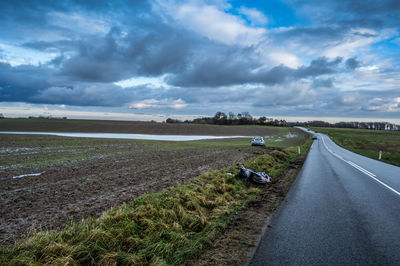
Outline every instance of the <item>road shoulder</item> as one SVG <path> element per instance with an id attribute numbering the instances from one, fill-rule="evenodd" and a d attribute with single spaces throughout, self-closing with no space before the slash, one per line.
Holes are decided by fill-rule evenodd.
<path id="1" fill-rule="evenodd" d="M 273 214 L 284 199 L 291 185 L 300 171 L 308 154 L 305 154 L 287 167 L 286 171 L 271 184 L 263 190 L 259 197 L 253 201 L 249 203 L 247 207 L 238 213 L 236 217 L 228 226 L 224 233 L 217 239 L 204 251 L 200 257 L 190 263 L 197 265 L 246 265 L 250 262 L 265 231 L 270 226 L 269 221 Z"/>

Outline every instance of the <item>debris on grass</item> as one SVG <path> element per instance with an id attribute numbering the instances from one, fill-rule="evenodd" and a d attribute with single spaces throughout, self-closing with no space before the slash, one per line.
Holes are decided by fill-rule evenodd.
<path id="1" fill-rule="evenodd" d="M 33 176 L 39 176 L 45 173 L 45 171 L 43 171 L 39 173 L 25 174 L 20 175 L 16 176 L 13 176 L 13 179 L 17 179 L 19 178 Z"/>
<path id="2" fill-rule="evenodd" d="M 245 168 L 242 164 L 239 169 L 239 170 L 238 174 L 241 179 L 245 181 L 249 181 L 254 183 L 256 184 L 260 184 L 264 185 L 271 182 L 271 177 L 265 172 L 258 172 L 252 169 Z"/>

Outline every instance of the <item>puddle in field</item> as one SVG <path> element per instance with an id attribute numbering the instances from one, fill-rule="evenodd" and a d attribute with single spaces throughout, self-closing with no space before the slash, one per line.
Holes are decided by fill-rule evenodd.
<path id="1" fill-rule="evenodd" d="M 21 152 L 25 151 L 29 151 L 33 150 L 33 148 L 29 148 L 21 147 L 22 148 L 16 147 L 18 148 L 11 147 L 7 147 L 5 148 L 0 148 L 0 154 L 3 153 Z"/>
<path id="2" fill-rule="evenodd" d="M 76 133 L 54 132 L 0 132 L 0 134 L 21 134 L 44 135 L 51 135 L 69 137 L 97 138 L 103 138 L 126 139 L 132 139 L 151 140 L 174 141 L 189 141 L 198 140 L 213 139 L 236 138 L 251 138 L 248 136 L 217 136 L 195 135 L 163 135 L 141 134 L 133 134 L 111 133 Z"/>
<path id="3" fill-rule="evenodd" d="M 296 134 L 289 133 L 283 136 L 286 138 L 296 138 L 297 136 L 297 134 Z"/>

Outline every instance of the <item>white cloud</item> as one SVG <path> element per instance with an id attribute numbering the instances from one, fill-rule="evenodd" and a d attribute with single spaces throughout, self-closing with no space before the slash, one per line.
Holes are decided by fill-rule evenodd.
<path id="1" fill-rule="evenodd" d="M 375 42 L 379 39 L 377 31 L 366 29 L 354 29 L 350 31 L 340 43 L 334 42 L 329 45 L 323 52 L 323 55 L 329 58 L 334 58 L 339 56 L 346 57 L 350 57 L 358 53 L 360 49 L 369 45 Z"/>
<path id="2" fill-rule="evenodd" d="M 374 98 L 368 102 L 368 106 L 365 108 L 370 111 L 387 112 L 389 113 L 400 112 L 400 97 L 396 97 L 392 99 L 390 99 Z"/>
<path id="3" fill-rule="evenodd" d="M 351 57 L 361 53 L 362 52 L 366 52 L 370 49 L 370 45 L 388 39 L 396 33 L 396 30 L 390 29 L 383 30 L 379 32 L 371 29 L 363 28 L 354 28 L 346 34 L 343 40 L 340 40 L 340 42 L 334 41 L 327 46 L 322 52 L 323 55 L 330 58 L 334 58 L 338 56 L 347 57 Z"/>
<path id="4" fill-rule="evenodd" d="M 295 54 L 291 53 L 288 52 L 281 49 L 276 49 L 274 52 L 274 50 L 267 54 L 267 58 L 271 61 L 272 65 L 276 65 L 283 64 L 287 66 L 292 68 L 296 68 L 300 66 L 301 65 L 301 61 L 300 60 Z"/>
<path id="5" fill-rule="evenodd" d="M 316 57 L 324 56 L 332 59 L 338 57 L 348 58 L 363 55 L 369 55 L 373 49 L 372 45 L 389 39 L 398 34 L 396 29 L 390 28 L 379 31 L 366 28 L 352 28 L 342 35 L 341 34 L 336 38 L 318 38 L 313 35 L 308 35 L 306 31 L 292 38 L 282 39 L 280 39 L 282 48 L 283 46 L 289 51 L 294 51 L 299 56 Z M 292 26 L 287 28 L 282 28 L 270 30 L 271 33 L 283 34 L 295 30 Z M 309 28 L 310 32 L 318 29 Z"/>
<path id="6" fill-rule="evenodd" d="M 26 65 L 28 64 L 37 66 L 37 65 L 45 63 L 55 58 L 58 55 L 55 53 L 48 53 L 22 47 L 11 44 L 0 43 L 0 47 L 1 53 L 0 62 L 7 63 L 11 65 L 11 66 Z"/>
<path id="7" fill-rule="evenodd" d="M 179 4 L 173 1 L 158 1 L 158 3 L 162 8 L 161 12 L 165 12 L 171 16 L 176 21 L 185 27 L 212 40 L 231 45 L 235 44 L 246 45 L 251 45 L 259 42 L 266 35 L 266 29 L 246 26 L 246 22 L 239 17 L 225 12 L 214 5 L 206 5 L 192 2 L 185 4 Z"/>
<path id="8" fill-rule="evenodd" d="M 89 33 L 94 34 L 103 34 L 107 33 L 110 29 L 109 23 L 107 21 L 94 17 L 89 14 L 73 13 L 51 12 L 47 14 L 49 22 L 53 25 L 64 28 L 70 29 L 76 32 L 84 33 L 85 34 Z"/>
<path id="9" fill-rule="evenodd" d="M 169 85 L 165 83 L 165 78 L 169 75 L 165 74 L 164 75 L 156 77 L 145 77 L 143 76 L 133 77 L 129 79 L 119 81 L 114 83 L 114 84 L 123 88 L 133 87 L 137 86 L 141 86 L 144 85 L 153 88 L 165 87 L 169 87 Z"/>
<path id="10" fill-rule="evenodd" d="M 257 24 L 264 25 L 268 23 L 268 18 L 261 12 L 256 9 L 252 8 L 242 7 L 239 10 L 238 8 L 238 12 L 243 15 L 253 24 Z"/>
<path id="11" fill-rule="evenodd" d="M 396 64 L 396 60 L 390 59 L 384 59 L 379 56 L 361 56 L 360 61 L 362 62 L 362 66 L 350 74 L 335 75 L 335 83 L 344 91 L 357 91 L 362 90 L 369 91 L 387 91 L 391 90 L 394 91 L 399 89 L 400 78 L 395 67 L 397 63 Z"/>
<path id="12" fill-rule="evenodd" d="M 376 65 L 367 65 L 369 66 L 361 67 L 358 69 L 361 71 L 368 72 L 372 72 L 376 70 L 379 70 L 379 67 Z"/>
<path id="13" fill-rule="evenodd" d="M 352 105 L 359 104 L 360 99 L 360 95 L 345 95 L 347 96 L 342 96 L 341 103 L 344 105 Z"/>
<path id="14" fill-rule="evenodd" d="M 129 108 L 134 109 L 161 109 L 163 108 L 180 109 L 184 108 L 188 105 L 181 99 L 174 100 L 166 99 L 161 100 L 151 99 L 146 99 L 146 100 L 134 102 L 129 105 Z"/>

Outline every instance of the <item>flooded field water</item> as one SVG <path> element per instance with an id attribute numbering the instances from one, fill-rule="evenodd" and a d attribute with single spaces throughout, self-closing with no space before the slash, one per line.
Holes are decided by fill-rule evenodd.
<path id="1" fill-rule="evenodd" d="M 48 135 L 70 137 L 93 138 L 101 138 L 124 139 L 135 139 L 150 140 L 173 141 L 189 141 L 211 139 L 238 138 L 249 138 L 252 136 L 219 136 L 197 135 L 167 135 L 145 134 L 135 134 L 113 133 L 78 133 L 56 132 L 23 132 L 3 131 L 5 132 L 0 132 L 0 134 L 18 134 L 41 135 Z"/>

